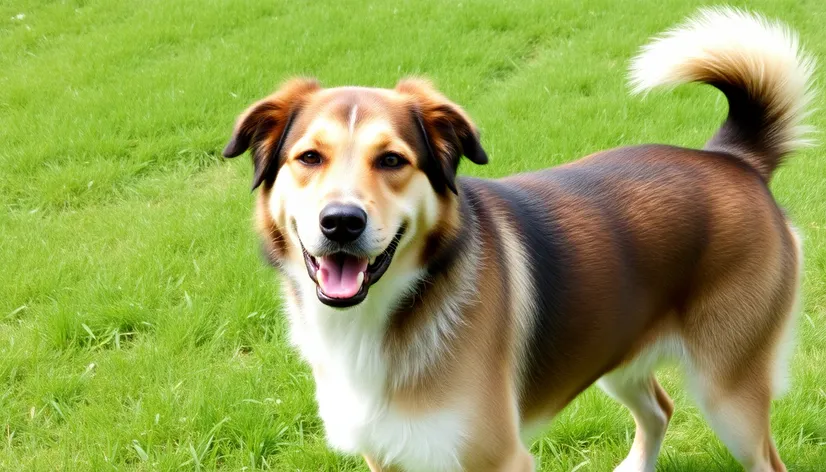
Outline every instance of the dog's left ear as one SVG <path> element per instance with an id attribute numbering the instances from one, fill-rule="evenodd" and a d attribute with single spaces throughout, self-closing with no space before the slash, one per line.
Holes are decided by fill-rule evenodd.
<path id="1" fill-rule="evenodd" d="M 411 110 L 415 124 L 420 130 L 426 145 L 428 155 L 419 163 L 437 192 L 442 193 L 447 189 L 457 194 L 456 175 L 462 154 L 475 164 L 487 164 L 488 158 L 480 143 L 478 130 L 463 109 L 438 92 L 428 81 L 420 79 L 405 79 L 398 83 L 394 90 L 409 97 Z"/>
<path id="2" fill-rule="evenodd" d="M 281 163 L 281 151 L 291 124 L 302 107 L 311 94 L 320 89 L 318 82 L 310 79 L 293 79 L 285 84 L 272 95 L 255 103 L 239 116 L 231 138 L 223 151 L 223 156 L 229 158 L 243 154 L 247 149 L 251 149 L 254 166 L 253 190 L 266 181 L 273 182 Z"/>

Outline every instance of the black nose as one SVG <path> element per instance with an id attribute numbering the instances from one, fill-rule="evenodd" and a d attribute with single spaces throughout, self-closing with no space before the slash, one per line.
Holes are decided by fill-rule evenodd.
<path id="1" fill-rule="evenodd" d="M 367 216 L 364 210 L 354 205 L 332 203 L 323 208 L 320 214 L 320 227 L 322 232 L 328 239 L 342 244 L 356 240 L 363 232 L 366 226 Z"/>

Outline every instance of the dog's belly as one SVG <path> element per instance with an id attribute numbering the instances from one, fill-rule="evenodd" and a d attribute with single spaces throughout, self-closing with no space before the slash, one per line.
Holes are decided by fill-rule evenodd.
<path id="1" fill-rule="evenodd" d="M 328 442 L 334 447 L 344 452 L 369 455 L 380 463 L 397 465 L 410 472 L 442 471 L 449 472 L 461 470 L 460 461 L 463 440 L 466 436 L 466 418 L 460 409 L 445 409 L 419 413 L 404 412 L 389 402 L 380 392 L 355 387 L 347 378 L 339 373 L 316 375 L 316 395 L 319 407 L 319 413 L 324 423 Z"/>

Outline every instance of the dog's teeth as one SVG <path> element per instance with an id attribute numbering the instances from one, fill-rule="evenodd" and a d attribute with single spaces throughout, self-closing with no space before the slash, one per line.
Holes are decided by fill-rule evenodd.
<path id="1" fill-rule="evenodd" d="M 357 286 L 359 286 L 360 287 L 362 285 L 365 278 L 365 273 L 360 271 L 357 277 Z"/>
<path id="2" fill-rule="evenodd" d="M 321 271 L 322 270 L 318 269 L 315 274 L 316 280 L 316 282 L 320 282 L 321 278 Z"/>
<path id="3" fill-rule="evenodd" d="M 376 262 L 377 256 L 376 256 L 369 258 L 369 265 L 373 265 Z"/>

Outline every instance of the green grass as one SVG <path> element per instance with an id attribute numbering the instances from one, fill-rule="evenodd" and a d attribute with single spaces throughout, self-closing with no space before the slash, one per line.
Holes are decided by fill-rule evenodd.
<path id="1" fill-rule="evenodd" d="M 623 74 L 629 58 L 647 38 L 694 11 L 697 5 L 685 0 L 579 1 L 470 2 L 466 0 L 378 3 L 359 0 L 341 2 L 209 1 L 20 0 L 0 4 L 0 316 L 0 470 L 366 470 L 360 459 L 337 455 L 325 448 L 308 371 L 285 341 L 285 322 L 278 307 L 276 275 L 261 262 L 251 224 L 250 165 L 247 158 L 225 161 L 218 157 L 238 112 L 289 76 L 315 75 L 328 85 L 392 86 L 400 76 L 426 74 L 476 118 L 493 163 L 485 167 L 462 166 L 463 173 L 491 177 L 558 164 L 599 149 L 648 141 L 700 147 L 722 120 L 726 104 L 712 89 L 691 86 L 641 99 L 628 96 Z M 790 471 L 826 471 L 826 162 L 819 148 L 797 154 L 776 176 L 772 190 L 805 235 L 806 261 L 805 301 L 792 368 L 793 390 L 773 405 L 773 431 Z M 533 447 L 544 471 L 606 471 L 620 461 L 630 445 L 634 425 L 628 413 L 593 388 L 575 401 Z M 678 404 L 659 464 L 660 471 L 736 471 L 735 463 L 682 392 L 680 374 L 668 370 L 661 377 Z M 760 0 L 749 6 L 792 23 L 821 63 L 826 53 L 826 8 L 820 0 Z M 818 111 L 810 122 L 826 130 L 826 116 Z"/>

